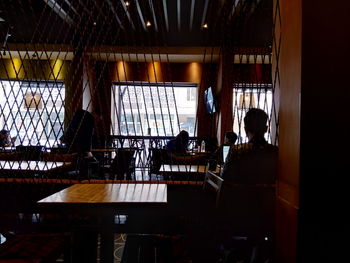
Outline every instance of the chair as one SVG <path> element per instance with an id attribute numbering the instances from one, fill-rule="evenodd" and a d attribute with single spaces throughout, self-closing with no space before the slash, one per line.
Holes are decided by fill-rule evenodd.
<path id="1" fill-rule="evenodd" d="M 156 148 L 150 148 L 149 151 L 149 173 L 152 174 L 159 174 L 159 170 L 162 164 L 168 164 L 169 162 L 169 158 L 166 149 Z"/>
<path id="2" fill-rule="evenodd" d="M 61 178 L 63 173 L 63 175 L 68 175 L 69 177 L 72 175 L 77 175 L 79 172 L 79 161 L 78 154 L 76 153 L 68 154 L 60 153 L 62 154 L 56 153 L 51 153 L 45 152 L 41 154 L 41 159 L 42 161 L 51 162 L 68 162 L 72 164 L 66 166 L 58 171 L 58 176 L 59 174 Z"/>
<path id="3" fill-rule="evenodd" d="M 115 157 L 112 161 L 111 168 L 111 172 L 112 176 L 116 177 L 116 179 L 131 179 L 131 175 L 135 172 L 135 154 L 136 150 L 133 148 L 118 148 L 116 152 L 116 156 Z"/>
<path id="4" fill-rule="evenodd" d="M 219 205 L 220 195 L 223 182 L 224 182 L 223 178 L 222 178 L 217 175 L 212 171 L 209 170 L 207 166 L 207 169 L 204 180 L 203 185 L 203 190 L 207 189 L 208 185 L 209 186 L 215 191 L 216 195 L 216 201 L 215 203 L 217 208 Z"/>
<path id="5" fill-rule="evenodd" d="M 18 145 L 20 146 L 16 146 L 16 152 L 20 153 L 20 156 L 21 160 L 29 160 L 40 161 L 42 153 L 45 152 L 45 147 L 40 145 L 34 146 L 32 145 L 28 146 Z"/>

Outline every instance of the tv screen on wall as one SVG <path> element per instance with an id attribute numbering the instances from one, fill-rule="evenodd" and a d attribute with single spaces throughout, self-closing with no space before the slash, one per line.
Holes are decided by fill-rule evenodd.
<path id="1" fill-rule="evenodd" d="M 212 89 L 210 86 L 209 88 L 205 90 L 205 92 L 204 96 L 206 112 L 210 114 L 212 114 L 216 112 L 216 104 L 215 99 L 213 94 Z"/>

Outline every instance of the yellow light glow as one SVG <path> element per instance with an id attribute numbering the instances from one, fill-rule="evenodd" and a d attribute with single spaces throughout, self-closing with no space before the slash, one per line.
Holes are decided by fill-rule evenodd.
<path id="1" fill-rule="evenodd" d="M 13 58 L 11 62 L 11 60 L 9 60 L 8 69 L 8 73 L 10 78 L 23 78 L 24 76 L 24 72 L 21 59 L 17 58 Z"/>
<path id="2" fill-rule="evenodd" d="M 148 69 L 149 81 L 152 82 L 157 82 L 162 81 L 161 69 L 161 65 L 160 62 L 152 62 L 148 64 Z"/>
<path id="3" fill-rule="evenodd" d="M 51 76 L 55 79 L 62 79 L 63 77 L 63 61 L 61 59 L 57 59 L 55 60 L 51 60 L 51 64 L 53 76 Z"/>
<path id="4" fill-rule="evenodd" d="M 147 21 L 146 26 L 149 27 L 152 25 L 150 21 Z"/>
<path id="5" fill-rule="evenodd" d="M 120 61 L 118 61 L 117 64 L 117 73 L 116 80 L 119 81 L 127 81 L 128 70 L 128 66 L 126 62 Z"/>
<path id="6" fill-rule="evenodd" d="M 201 77 L 201 73 L 202 69 L 200 64 L 196 62 L 191 62 L 189 66 L 189 81 L 192 82 L 196 83 L 200 83 Z"/>

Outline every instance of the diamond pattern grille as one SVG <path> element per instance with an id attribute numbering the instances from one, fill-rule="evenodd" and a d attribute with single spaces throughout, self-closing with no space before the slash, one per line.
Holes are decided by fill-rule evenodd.
<path id="1" fill-rule="evenodd" d="M 17 81 L 6 81 L 2 80 L 0 92 L 0 123 L 3 128 L 11 132 L 12 137 L 17 136 L 15 144 L 30 145 L 42 145 L 50 147 L 56 144 L 63 133 L 64 126 L 64 108 L 65 90 L 63 82 Z"/>
<path id="2" fill-rule="evenodd" d="M 213 135 L 231 128 L 240 135 L 240 141 L 244 143 L 243 118 L 248 108 L 257 107 L 264 109 L 270 115 L 267 139 L 277 145 L 278 135 L 278 105 L 274 104 L 275 88 L 279 84 L 278 65 L 280 35 L 270 35 L 274 26 L 279 24 L 279 12 L 272 14 L 272 0 L 247 1 L 215 0 L 181 1 L 166 0 L 130 1 L 130 6 L 126 6 L 124 1 L 106 1 L 89 0 L 85 1 L 61 0 L 50 1 L 2 0 L 0 4 L 0 39 L 3 44 L 0 56 L 0 127 L 10 130 L 12 136 L 17 136 L 15 143 L 52 146 L 58 143 L 64 129 L 64 123 L 68 124 L 76 109 L 81 108 L 89 110 L 97 109 L 103 111 L 104 119 L 99 122 L 99 133 L 103 135 L 149 135 L 148 130 L 143 127 L 138 131 L 142 101 L 149 99 L 146 103 L 151 109 L 146 112 L 145 127 L 150 127 L 150 122 L 155 122 L 155 129 L 151 131 L 153 136 L 176 135 L 181 128 L 181 115 L 177 108 L 179 100 L 174 98 L 174 83 L 184 81 L 182 76 L 198 74 L 195 116 L 190 120 L 195 130 L 190 134 L 196 136 L 199 128 Z M 173 66 L 177 61 L 171 61 L 172 45 L 177 46 L 177 51 L 187 47 L 197 47 L 193 55 L 202 56 L 196 62 L 209 70 L 188 72 Z M 203 91 L 210 86 L 214 87 L 214 94 L 220 97 L 220 107 L 224 108 L 227 102 L 231 110 L 212 116 L 206 115 L 203 105 Z M 118 83 L 132 83 L 122 100 L 114 97 L 113 84 Z M 148 96 L 143 89 L 135 89 L 135 83 L 142 83 L 146 86 L 156 85 Z M 109 73 L 110 66 L 119 63 L 125 66 L 119 72 Z M 234 68 L 245 68 L 248 64 L 252 69 L 248 75 Z M 182 53 L 187 63 L 191 60 L 186 52 Z M 129 64 L 134 63 L 133 73 L 129 74 Z M 230 89 L 229 96 L 219 94 Z M 147 20 L 156 27 L 146 27 Z M 212 128 L 205 125 L 209 118 Z M 206 30 L 202 27 L 204 23 L 210 25 Z M 272 65 L 272 56 L 278 64 Z M 266 65 L 270 70 L 261 70 Z M 172 126 L 166 128 L 168 121 Z M 198 49 L 204 53 L 198 55 Z"/>
<path id="3" fill-rule="evenodd" d="M 233 130 L 237 132 L 239 140 L 242 143 L 247 142 L 247 138 L 244 129 L 244 124 L 243 120 L 246 113 L 250 108 L 259 108 L 264 110 L 269 116 L 268 131 L 265 136 L 270 143 L 276 138 L 272 138 L 271 129 L 271 125 L 273 125 L 271 122 L 272 107 L 273 97 L 272 84 L 235 84 L 233 92 Z"/>

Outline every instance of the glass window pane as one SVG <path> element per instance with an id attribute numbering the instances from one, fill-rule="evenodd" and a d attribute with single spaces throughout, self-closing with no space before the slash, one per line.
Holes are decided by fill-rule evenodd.
<path id="1" fill-rule="evenodd" d="M 271 85 L 266 85 L 263 87 L 252 84 L 235 85 L 233 91 L 233 130 L 238 134 L 239 138 L 239 142 L 247 142 L 247 136 L 244 129 L 244 117 L 247 111 L 251 108 L 259 108 L 263 110 L 267 113 L 269 117 L 271 116 L 272 106 L 272 92 Z M 269 133 L 266 133 L 265 137 L 270 143 L 271 139 Z M 270 131 L 270 129 L 267 130 Z"/>
<path id="2" fill-rule="evenodd" d="M 150 128 L 151 135 L 162 136 L 176 135 L 182 129 L 187 130 L 191 136 L 195 135 L 195 122 L 197 106 L 197 85 L 191 85 L 184 86 L 179 84 L 174 86 L 160 85 L 121 85 L 115 84 L 112 90 L 112 134 L 133 135 L 147 135 Z"/>
<path id="3" fill-rule="evenodd" d="M 0 129 L 5 129 L 10 130 L 11 136 L 17 136 L 15 145 L 21 144 L 26 145 L 44 145 L 49 147 L 56 144 L 63 133 L 64 111 L 65 88 L 63 82 L 52 82 L 44 81 L 40 82 L 20 81 L 0 81 Z"/>

